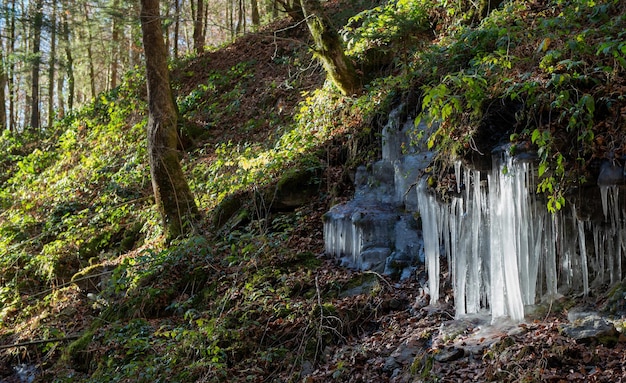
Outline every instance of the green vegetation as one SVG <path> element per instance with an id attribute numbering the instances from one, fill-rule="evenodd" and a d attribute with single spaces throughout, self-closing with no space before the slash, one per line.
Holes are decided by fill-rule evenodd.
<path id="1" fill-rule="evenodd" d="M 265 40 L 259 49 L 282 53 L 266 61 L 241 53 L 241 61 L 220 67 L 218 50 L 200 71 L 191 60 L 172 63 L 185 152 L 182 165 L 204 219 L 198 235 L 163 246 L 158 214 L 154 206 L 145 146 L 146 105 L 143 73 L 129 72 L 120 87 L 99 96 L 93 103 L 55 123 L 54 128 L 36 135 L 3 133 L 0 139 L 0 338 L 5 344 L 82 335 L 78 341 L 30 346 L 28 352 L 44 357 L 43 382 L 124 382 L 253 381 L 297 381 L 304 365 L 324 362 L 326 347 L 370 331 L 366 324 L 382 316 L 385 284 L 377 282 L 375 290 L 355 297 L 340 293 L 364 278 L 323 269 L 321 216 L 333 201 L 351 193 L 345 174 L 378 154 L 379 132 L 391 107 L 402 101 L 438 127 L 428 144 L 440 154 L 431 176 L 433 186 L 450 176 L 450 161 L 488 154 L 495 144 L 512 142 L 511 150 L 535 150 L 538 156 L 539 191 L 547 195 L 547 209 L 562 209 L 570 188 L 593 180 L 593 164 L 604 159 L 622 159 L 626 154 L 624 127 L 626 71 L 626 12 L 621 0 L 509 1 L 478 20 L 478 10 L 468 1 L 397 0 L 367 10 L 355 9 L 342 31 L 348 54 L 362 73 L 365 91 L 355 97 L 344 97 L 322 79 L 303 43 L 295 48 L 290 41 Z M 295 206 L 278 209 L 280 193 L 291 182 L 306 183 L 313 192 Z M 410 373 L 429 378 L 435 376 L 432 357 L 425 355 L 410 366 Z M 23 350 L 7 349 L 1 357 L 3 364 L 16 365 Z M 330 373 L 338 379 L 351 373 L 343 360 Z M 262 73 L 269 60 L 276 73 Z M 286 101 L 289 113 L 276 103 Z"/>

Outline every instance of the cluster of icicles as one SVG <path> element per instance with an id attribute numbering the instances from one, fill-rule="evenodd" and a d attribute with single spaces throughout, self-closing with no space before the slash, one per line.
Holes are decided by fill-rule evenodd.
<path id="1" fill-rule="evenodd" d="M 570 203 L 555 215 L 547 211 L 545 202 L 535 199 L 535 173 L 532 162 L 513 159 L 504 152 L 494 156 L 492 170 L 485 175 L 476 170 L 463 169 L 459 163 L 456 167 L 457 196 L 447 203 L 440 203 L 428 190 L 425 179 L 418 186 L 418 207 L 422 222 L 425 256 L 429 279 L 428 284 L 431 305 L 440 300 L 441 261 L 445 258 L 448 266 L 447 276 L 452 283 L 457 317 L 489 309 L 492 319 L 507 316 L 514 320 L 523 320 L 526 306 L 557 297 L 559 293 L 575 293 L 587 295 L 592 287 L 619 282 L 623 276 L 622 263 L 626 250 L 624 246 L 625 225 L 623 211 L 619 205 L 619 188 L 615 186 L 600 187 L 605 222 L 584 221 L 578 218 L 575 205 Z"/>

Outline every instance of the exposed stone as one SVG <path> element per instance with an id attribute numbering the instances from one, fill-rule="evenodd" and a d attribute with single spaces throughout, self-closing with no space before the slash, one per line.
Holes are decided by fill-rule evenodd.
<path id="1" fill-rule="evenodd" d="M 624 167 L 616 164 L 612 161 L 603 161 L 600 167 L 600 172 L 598 176 L 597 183 L 600 186 L 604 186 L 619 185 L 624 184 L 625 179 L 624 174 Z"/>
<path id="2" fill-rule="evenodd" d="M 463 357 L 465 353 L 463 349 L 454 347 L 438 352 L 434 357 L 436 361 L 444 363 L 445 362 L 451 362 L 459 359 Z"/>
<path id="3" fill-rule="evenodd" d="M 72 276 L 71 281 L 75 283 L 83 293 L 98 293 L 103 289 L 103 285 L 110 277 L 111 267 L 101 264 L 96 264 L 85 268 Z"/>
<path id="4" fill-rule="evenodd" d="M 577 343 L 588 344 L 595 344 L 599 343 L 609 346 L 615 345 L 618 341 L 620 335 L 613 324 L 608 321 L 604 318 L 594 313 L 588 313 L 588 316 L 582 316 L 582 312 L 580 316 L 574 316 L 578 318 L 569 324 L 562 326 L 561 330 L 566 335 L 574 339 Z"/>
<path id="5" fill-rule="evenodd" d="M 266 201 L 267 207 L 273 210 L 292 210 L 304 205 L 319 196 L 320 180 L 321 173 L 320 169 L 315 167 L 307 169 L 297 169 L 287 173 L 282 176 L 275 188 L 271 187 L 266 196 Z"/>
<path id="6" fill-rule="evenodd" d="M 390 248 L 373 248 L 363 251 L 361 254 L 361 263 L 360 268 L 364 270 L 370 270 L 381 273 L 384 272 L 386 261 L 391 252 Z"/>

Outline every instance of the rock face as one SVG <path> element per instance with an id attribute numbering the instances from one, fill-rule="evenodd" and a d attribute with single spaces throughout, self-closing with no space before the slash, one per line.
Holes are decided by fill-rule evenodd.
<path id="1" fill-rule="evenodd" d="M 596 313 L 592 312 L 581 312 L 576 315 L 567 315 L 571 322 L 560 329 L 566 335 L 577 341 L 575 342 L 586 344 L 602 344 L 608 346 L 613 346 L 618 342 L 620 334 L 616 329 L 614 325 L 607 320 Z"/>
<path id="2" fill-rule="evenodd" d="M 411 141 L 410 134 L 416 130 L 412 120 L 400 123 L 401 107 L 391 113 L 388 124 L 383 129 L 382 159 L 368 167 L 362 166 L 358 168 L 355 177 L 356 192 L 353 200 L 333 207 L 324 217 L 324 231 L 326 252 L 337 257 L 344 266 L 364 270 L 369 270 L 389 274 L 399 274 L 404 277 L 408 276 L 416 263 L 424 260 L 422 235 L 414 215 L 417 210 L 417 195 L 414 187 L 420 174 L 432 160 L 433 154 L 427 151 L 419 152 L 423 147 Z M 426 129 L 426 125 L 416 128 L 420 130 Z"/>

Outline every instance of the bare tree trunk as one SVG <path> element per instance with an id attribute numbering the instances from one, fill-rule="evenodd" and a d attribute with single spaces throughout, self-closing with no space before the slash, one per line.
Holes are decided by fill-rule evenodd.
<path id="1" fill-rule="evenodd" d="M 40 50 L 41 44 L 41 31 L 43 24 L 43 0 L 37 0 L 34 6 L 33 35 L 33 54 L 31 86 L 31 104 L 30 129 L 36 131 L 40 129 L 40 109 L 39 105 L 40 101 L 39 92 L 39 83 L 41 60 L 41 54 Z"/>
<path id="2" fill-rule="evenodd" d="M 65 115 L 65 103 L 63 95 L 64 89 L 63 90 L 64 84 L 64 79 L 62 75 L 58 75 L 60 76 L 57 76 L 57 101 L 58 105 L 57 106 L 57 115 L 59 119 L 62 119 Z"/>
<path id="3" fill-rule="evenodd" d="M 74 65 L 71 45 L 70 36 L 70 30 L 68 18 L 68 12 L 63 12 L 63 37 L 65 45 L 66 63 L 66 70 L 68 81 L 68 96 L 67 107 L 70 114 L 73 110 L 75 94 L 75 88 Z M 67 7 L 64 3 L 64 9 Z"/>
<path id="4" fill-rule="evenodd" d="M 260 25 L 260 16 L 259 11 L 258 0 L 251 0 L 251 19 L 253 26 L 254 30 L 257 30 Z"/>
<path id="5" fill-rule="evenodd" d="M 9 60 L 8 71 L 7 75 L 8 87 L 9 108 L 8 123 L 8 127 L 11 132 L 16 132 L 15 105 L 16 96 L 15 85 L 15 66 L 13 60 Z M 15 26 L 16 17 L 15 0 L 12 0 L 10 4 L 9 37 L 9 43 L 8 54 L 10 55 L 15 52 L 16 31 L 16 24 Z"/>
<path id="6" fill-rule="evenodd" d="M 229 0 L 228 3 L 227 15 L 228 19 L 227 21 L 229 28 L 231 40 L 234 40 L 235 34 L 234 13 L 234 5 L 237 0 Z"/>
<path id="7" fill-rule="evenodd" d="M 117 87 L 117 83 L 119 62 L 119 54 L 120 38 L 119 33 L 120 25 L 119 27 L 120 21 L 118 15 L 114 14 L 112 16 L 112 38 L 111 36 L 112 43 L 111 48 L 112 52 L 111 56 L 110 73 L 110 89 L 113 89 Z M 119 8 L 119 0 L 114 0 L 113 5 L 113 9 L 116 10 Z"/>
<path id="8" fill-rule="evenodd" d="M 245 13 L 244 0 L 236 0 L 237 2 L 237 21 L 235 29 L 235 35 L 239 35 L 243 33 L 245 33 Z"/>
<path id="9" fill-rule="evenodd" d="M 96 93 L 95 72 L 93 52 L 92 48 L 93 42 L 93 37 L 91 29 L 89 11 L 87 3 L 84 3 L 84 15 L 87 26 L 88 35 L 87 54 L 88 63 L 89 67 L 90 81 L 90 85 L 91 97 L 92 99 L 96 97 Z"/>
<path id="10" fill-rule="evenodd" d="M 179 41 L 180 23 L 181 16 L 180 14 L 181 10 L 180 1 L 183 1 L 181 0 L 176 0 L 174 1 L 175 5 L 175 16 L 174 35 L 173 50 L 173 54 L 174 58 L 178 58 L 179 51 L 178 53 L 179 44 L 178 46 Z"/>
<path id="11" fill-rule="evenodd" d="M 4 65 L 3 53 L 0 50 L 0 134 L 6 129 L 8 128 L 7 124 L 6 107 L 6 97 L 5 88 L 7 81 L 7 76 Z"/>
<path id="12" fill-rule="evenodd" d="M 281 8 L 282 6 L 282 10 L 288 14 L 294 21 L 298 22 L 304 19 L 303 5 L 301 5 L 300 0 L 273 0 L 274 8 L 273 12 L 274 18 L 278 18 L 279 4 Z M 321 9 L 321 5 L 319 5 L 320 11 Z"/>
<path id="13" fill-rule="evenodd" d="M 360 78 L 357 75 L 353 65 L 344 52 L 339 35 L 333 27 L 328 19 L 324 14 L 319 0 L 301 0 L 302 10 L 315 44 L 314 51 L 322 63 L 328 75 L 332 81 L 343 94 L 348 95 L 358 94 L 361 90 Z"/>
<path id="14" fill-rule="evenodd" d="M 194 21 L 194 28 L 193 32 L 194 48 L 195 52 L 199 54 L 204 52 L 203 26 L 204 12 L 204 0 L 197 0 L 195 10 L 192 6 Z"/>
<path id="15" fill-rule="evenodd" d="M 161 22 L 159 16 L 159 0 L 141 0 L 141 22 L 146 65 L 149 110 L 148 131 L 148 149 L 154 195 L 162 217 L 165 236 L 167 241 L 194 231 L 193 224 L 198 214 L 197 208 L 193 197 L 180 166 L 180 154 L 177 148 L 178 141 L 177 128 L 177 122 L 178 112 L 172 95 L 167 62 L 167 53 L 163 39 Z"/>
<path id="16" fill-rule="evenodd" d="M 52 128 L 55 114 L 54 111 L 54 100 L 55 78 L 56 49 L 56 25 L 57 7 L 55 2 L 50 4 L 53 8 L 50 23 L 51 27 L 50 38 L 50 53 L 48 73 L 48 78 L 49 82 L 48 89 L 48 119 L 47 124 L 48 128 Z"/>

